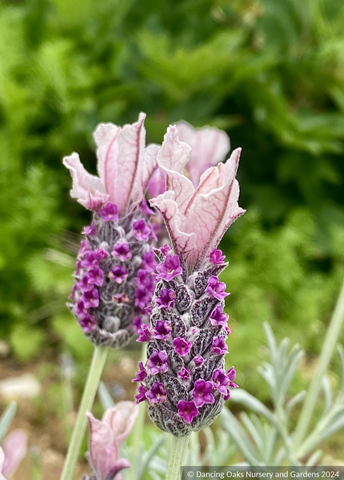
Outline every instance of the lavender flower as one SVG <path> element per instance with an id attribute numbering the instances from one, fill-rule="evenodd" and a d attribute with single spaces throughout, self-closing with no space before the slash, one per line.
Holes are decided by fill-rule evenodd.
<path id="1" fill-rule="evenodd" d="M 132 402 L 124 401 L 118 403 L 115 407 L 109 408 L 105 413 L 101 421 L 94 418 L 90 412 L 87 413 L 89 424 L 90 433 L 89 442 L 89 450 L 86 455 L 91 466 L 93 475 L 88 480 L 112 480 L 119 477 L 118 473 L 122 470 L 131 466 L 128 460 L 119 457 L 119 450 L 120 446 L 129 434 L 132 428 L 138 412 L 138 407 Z"/>
<path id="2" fill-rule="evenodd" d="M 235 178 L 241 150 L 234 151 L 226 164 L 220 164 L 205 171 L 201 177 L 199 187 L 195 188 L 192 181 L 183 174 L 190 154 L 190 146 L 179 141 L 177 128 L 172 126 L 168 130 L 162 147 L 158 154 L 158 164 L 165 173 L 167 180 L 167 191 L 150 202 L 162 214 L 171 240 L 172 249 L 165 245 L 155 252 L 161 264 L 157 267 L 158 279 L 153 299 L 153 310 L 150 318 L 152 335 L 147 346 L 147 375 L 142 381 L 137 374 L 135 380 L 140 383 L 137 401 L 149 401 L 148 412 L 152 420 L 159 428 L 176 436 L 186 436 L 192 431 L 197 431 L 211 424 L 220 412 L 225 401 L 229 396 L 229 388 L 234 388 L 235 369 L 224 370 L 224 358 L 228 349 L 225 341 L 230 331 L 227 325 L 228 316 L 223 312 L 226 285 L 218 280 L 218 275 L 226 266 L 222 252 L 216 248 L 226 230 L 244 211 L 238 206 L 239 186 Z M 171 335 L 160 335 L 163 323 L 171 324 Z M 157 392 L 167 392 L 159 398 L 156 402 Z"/>
<path id="3" fill-rule="evenodd" d="M 73 180 L 72 196 L 88 209 L 94 211 L 92 223 L 82 231 L 86 237 L 81 243 L 75 275 L 76 283 L 71 297 L 73 301 L 69 306 L 88 338 L 97 345 L 105 345 L 116 347 L 125 345 L 137 331 L 139 322 L 143 323 L 147 315 L 155 285 L 155 280 L 153 274 L 156 264 L 151 244 L 155 237 L 150 221 L 151 212 L 143 199 L 150 177 L 156 167 L 158 146 L 153 144 L 145 148 L 144 114 L 140 114 L 138 122 L 131 125 L 126 125 L 122 128 L 112 124 L 100 124 L 93 134 L 97 145 L 98 169 L 99 177 L 88 174 L 84 169 L 76 153 L 64 158 L 63 163 L 70 170 Z"/>

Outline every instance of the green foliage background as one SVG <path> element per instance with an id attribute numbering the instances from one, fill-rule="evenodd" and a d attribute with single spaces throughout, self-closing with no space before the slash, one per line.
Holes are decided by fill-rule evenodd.
<path id="1" fill-rule="evenodd" d="M 224 129 L 230 134 L 232 147 L 243 146 L 239 176 L 241 195 L 240 205 L 248 211 L 230 230 L 222 243 L 231 263 L 223 277 L 232 293 L 227 303 L 231 319 L 230 360 L 238 369 L 240 386 L 260 390 L 254 367 L 263 339 L 262 321 L 269 320 L 278 338 L 285 334 L 302 343 L 310 355 L 318 352 L 344 275 L 344 197 L 343 193 L 344 101 L 344 6 L 342 0 L 164 0 L 158 2 L 151 0 L 30 0 L 14 2 L 1 0 L 0 5 L 0 200 L 1 223 L 0 244 L 0 335 L 9 339 L 16 354 L 23 359 L 31 358 L 45 345 L 55 345 L 63 336 L 72 350 L 79 333 L 64 306 L 70 288 L 78 233 L 90 215 L 68 197 L 71 179 L 61 163 L 62 156 L 77 150 L 89 171 L 95 171 L 94 148 L 91 133 L 101 120 L 120 124 L 134 122 L 140 110 L 147 112 L 148 141 L 160 142 L 168 124 L 183 118 L 195 126 L 211 125 Z M 74 355 L 89 355 L 89 349 L 74 348 Z"/>

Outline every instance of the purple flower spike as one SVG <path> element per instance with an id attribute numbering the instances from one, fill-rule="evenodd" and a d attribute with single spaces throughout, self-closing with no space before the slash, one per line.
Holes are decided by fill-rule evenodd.
<path id="1" fill-rule="evenodd" d="M 115 265 L 112 269 L 109 274 L 109 278 L 119 284 L 123 283 L 126 279 L 128 276 L 128 272 L 126 268 L 124 266 L 120 265 Z"/>
<path id="2" fill-rule="evenodd" d="M 98 286 L 102 286 L 103 284 L 104 275 L 102 270 L 99 267 L 95 266 L 87 272 L 90 280 L 93 284 Z"/>
<path id="3" fill-rule="evenodd" d="M 221 368 L 217 368 L 219 369 L 214 370 L 212 378 L 214 387 L 219 390 L 220 393 L 226 396 L 227 396 L 228 392 L 229 379 L 226 374 L 225 370 Z"/>
<path id="4" fill-rule="evenodd" d="M 135 396 L 136 400 L 136 404 L 138 404 L 143 401 L 146 400 L 146 394 L 148 391 L 148 390 L 144 385 L 140 385 L 138 388 L 138 392 L 140 392 L 136 395 Z"/>
<path id="5" fill-rule="evenodd" d="M 209 404 L 213 404 L 215 400 L 213 394 L 212 396 L 213 383 L 209 381 L 205 381 L 202 379 L 195 381 L 194 388 L 191 393 L 192 393 L 196 407 L 198 408 L 202 407 L 205 403 Z"/>
<path id="6" fill-rule="evenodd" d="M 150 357 L 147 362 L 148 369 L 150 374 L 154 375 L 158 373 L 163 373 L 167 371 L 168 370 L 167 363 L 167 358 L 168 358 L 167 354 L 165 350 L 158 352 L 155 348 L 153 352 L 153 353 Z"/>
<path id="7" fill-rule="evenodd" d="M 182 274 L 182 269 L 180 265 L 180 260 L 178 255 L 167 254 L 167 255 L 163 263 L 159 264 L 156 269 L 158 273 L 157 279 L 162 279 L 166 281 L 170 281 L 177 276 Z"/>
<path id="8" fill-rule="evenodd" d="M 150 404 L 158 403 L 162 403 L 166 401 L 167 399 L 167 393 L 163 385 L 164 384 L 162 384 L 158 382 L 154 382 L 152 386 L 151 390 L 146 393 L 146 397 L 148 400 Z"/>
<path id="9" fill-rule="evenodd" d="M 90 236 L 92 236 L 96 235 L 96 231 L 95 226 L 93 220 L 90 225 L 91 226 L 87 226 L 83 228 L 82 234 Z"/>
<path id="10" fill-rule="evenodd" d="M 147 378 L 147 372 L 143 365 L 143 362 L 139 362 L 139 371 L 136 372 L 135 377 L 132 381 L 133 382 L 141 382 Z"/>
<path id="11" fill-rule="evenodd" d="M 226 326 L 227 324 L 228 319 L 228 315 L 226 314 L 222 311 L 222 307 L 219 305 L 211 312 L 210 319 L 212 325 L 217 326 Z"/>
<path id="12" fill-rule="evenodd" d="M 187 355 L 190 350 L 192 346 L 192 342 L 189 342 L 184 339 L 180 337 L 177 337 L 173 342 L 174 349 L 180 356 L 184 356 Z"/>
<path id="13" fill-rule="evenodd" d="M 205 291 L 215 298 L 219 300 L 223 300 L 229 294 L 225 292 L 226 286 L 226 284 L 222 282 L 219 282 L 218 278 L 215 276 L 211 276 L 208 280 L 208 285 Z"/>
<path id="14" fill-rule="evenodd" d="M 159 309 L 165 310 L 174 306 L 175 302 L 175 295 L 174 291 L 170 289 L 162 288 L 159 297 L 155 297 L 154 299 Z"/>
<path id="15" fill-rule="evenodd" d="M 152 335 L 148 326 L 149 325 L 143 324 L 141 328 L 139 338 L 138 336 L 137 342 L 141 343 L 148 342 L 149 342 L 152 337 Z"/>
<path id="16" fill-rule="evenodd" d="M 103 219 L 103 220 L 108 221 L 113 221 L 118 220 L 119 216 L 118 215 L 118 207 L 115 203 L 108 202 L 105 207 L 101 208 L 99 212 Z"/>
<path id="17" fill-rule="evenodd" d="M 83 330 L 85 334 L 87 334 L 93 331 L 96 326 L 96 323 L 94 317 L 90 315 L 86 315 L 83 319 L 79 320 L 79 323 Z"/>
<path id="18" fill-rule="evenodd" d="M 158 320 L 155 327 L 153 331 L 156 339 L 164 340 L 168 340 L 171 336 L 172 329 L 171 322 L 167 321 Z"/>
<path id="19" fill-rule="evenodd" d="M 82 297 L 81 297 L 84 302 L 85 307 L 88 308 L 94 308 L 98 306 L 99 304 L 99 297 L 98 290 L 94 289 L 84 293 Z"/>
<path id="20" fill-rule="evenodd" d="M 215 265 L 223 264 L 225 257 L 220 249 L 214 249 L 210 254 L 209 258 L 211 263 Z"/>
<path id="21" fill-rule="evenodd" d="M 130 251 L 129 244 L 126 242 L 118 241 L 114 246 L 112 253 L 112 255 L 116 257 L 121 261 L 126 261 L 131 259 L 132 255 Z"/>
<path id="22" fill-rule="evenodd" d="M 86 292 L 93 289 L 94 285 L 89 275 L 87 274 L 85 274 L 77 284 L 77 286 L 81 291 L 82 292 Z"/>
<path id="23" fill-rule="evenodd" d="M 151 232 L 151 228 L 147 225 L 145 219 L 141 219 L 134 222 L 133 223 L 133 234 L 137 240 L 141 241 L 147 241 L 150 237 Z"/>
<path id="24" fill-rule="evenodd" d="M 143 255 L 143 259 L 141 267 L 149 271 L 153 272 L 155 269 L 157 265 L 154 252 L 151 250 L 150 250 Z"/>
<path id="25" fill-rule="evenodd" d="M 190 376 L 190 370 L 189 370 L 184 367 L 178 372 L 178 377 L 183 380 L 188 380 Z"/>
<path id="26" fill-rule="evenodd" d="M 194 362 L 196 366 L 199 366 L 203 364 L 204 362 L 204 358 L 202 356 L 198 356 L 194 358 Z"/>
<path id="27" fill-rule="evenodd" d="M 199 413 L 194 402 L 190 401 L 180 400 L 177 405 L 178 410 L 178 414 L 186 423 L 190 424 L 192 421 L 198 414 Z"/>
<path id="28" fill-rule="evenodd" d="M 228 351 L 228 347 L 225 342 L 223 337 L 222 337 L 216 336 L 218 337 L 214 337 L 212 347 L 212 351 L 217 355 L 223 355 L 227 353 Z"/>

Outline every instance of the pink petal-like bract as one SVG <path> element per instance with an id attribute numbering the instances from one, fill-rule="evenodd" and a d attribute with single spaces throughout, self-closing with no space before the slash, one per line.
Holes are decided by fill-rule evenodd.
<path id="1" fill-rule="evenodd" d="M 176 126 L 169 126 L 162 147 L 158 154 L 158 165 L 167 173 L 166 192 L 151 200 L 151 205 L 157 208 L 162 214 L 173 245 L 174 252 L 179 255 L 191 270 L 202 262 L 218 244 L 228 227 L 240 216 L 246 212 L 238 206 L 239 184 L 235 178 L 238 166 L 241 149 L 235 149 L 225 164 L 221 163 L 214 167 L 210 167 L 202 174 L 198 187 L 194 187 L 193 183 L 183 173 L 190 156 L 191 148 L 187 144 L 180 141 L 178 137 L 178 130 Z"/>
<path id="2" fill-rule="evenodd" d="M 126 401 L 118 403 L 115 407 L 107 409 L 101 421 L 94 418 L 90 412 L 86 412 L 89 423 L 90 432 L 89 443 L 89 449 L 87 457 L 97 480 L 109 480 L 115 477 L 118 472 L 123 469 L 131 466 L 127 459 L 119 458 L 119 447 L 129 434 L 132 428 L 138 412 L 138 405 L 132 402 Z"/>
<path id="3" fill-rule="evenodd" d="M 2 473 L 3 469 L 3 464 L 5 460 L 5 456 L 3 451 L 1 447 L 0 448 L 0 480 L 6 480 L 6 479 L 3 475 Z"/>
<path id="4" fill-rule="evenodd" d="M 5 460 L 3 466 L 3 473 L 6 475 L 11 476 L 16 470 L 18 466 L 27 453 L 27 434 L 22 430 L 18 429 L 10 433 L 5 439 L 3 443 L 3 447 L 5 456 Z"/>
<path id="5" fill-rule="evenodd" d="M 71 191 L 71 196 L 78 199 L 81 204 L 90 210 L 97 211 L 108 201 L 117 205 L 120 216 L 124 216 L 127 212 L 130 205 L 140 202 L 148 186 L 149 180 L 157 166 L 157 152 L 159 147 L 155 145 L 150 145 L 145 149 L 145 130 L 144 126 L 145 114 L 141 113 L 137 122 L 122 127 L 109 123 L 99 124 L 94 133 L 94 138 L 97 145 L 97 156 L 98 162 L 97 166 L 99 177 L 89 174 L 84 168 L 80 161 L 78 154 L 74 153 L 64 158 L 63 163 L 70 170 L 73 180 L 73 187 Z"/>
<path id="6" fill-rule="evenodd" d="M 186 122 L 182 121 L 176 124 L 180 141 L 185 142 L 191 146 L 192 150 L 189 161 L 186 168 L 191 179 L 195 187 L 197 188 L 200 178 L 206 169 L 224 160 L 226 155 L 229 151 L 230 147 L 230 143 L 229 138 L 225 132 L 215 128 L 209 127 L 204 127 L 199 129 L 195 129 Z"/>

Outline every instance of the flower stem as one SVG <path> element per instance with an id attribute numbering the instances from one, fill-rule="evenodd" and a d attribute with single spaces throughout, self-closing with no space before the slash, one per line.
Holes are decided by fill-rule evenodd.
<path id="1" fill-rule="evenodd" d="M 181 480 L 181 467 L 184 462 L 186 454 L 190 436 L 180 437 L 174 437 L 173 435 L 172 441 L 170 458 L 169 460 L 166 478 L 166 480 Z"/>
<path id="2" fill-rule="evenodd" d="M 99 383 L 104 367 L 108 352 L 108 347 L 95 347 L 91 365 L 81 401 L 77 418 L 73 431 L 68 451 L 63 470 L 61 475 L 60 480 L 71 480 L 73 476 L 74 471 L 87 425 L 86 411 L 91 409 L 93 404 Z"/>
<path id="3" fill-rule="evenodd" d="M 334 350 L 344 319 L 344 284 L 343 284 L 327 333 L 319 359 L 316 370 L 313 376 L 299 419 L 296 429 L 294 439 L 294 448 L 296 452 L 300 446 L 307 432 L 309 426 L 322 384 L 322 379 L 326 372 Z"/>

